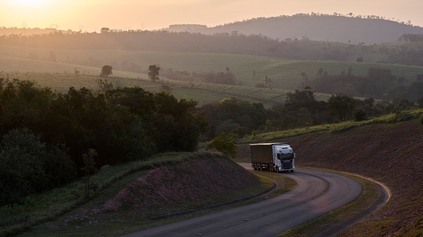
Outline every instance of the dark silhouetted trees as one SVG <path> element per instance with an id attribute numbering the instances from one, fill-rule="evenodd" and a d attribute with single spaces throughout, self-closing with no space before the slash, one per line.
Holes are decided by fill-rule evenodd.
<path id="1" fill-rule="evenodd" d="M 82 156 L 94 148 L 98 155 L 93 158 L 97 168 L 106 164 L 112 165 L 134 160 L 143 160 L 157 152 L 174 151 L 192 151 L 196 149 L 199 138 L 206 123 L 199 115 L 194 101 L 179 100 L 167 93 L 151 93 L 139 88 L 110 89 L 100 95 L 86 88 L 78 89 L 70 88 L 67 93 L 57 94 L 48 89 L 35 87 L 32 82 L 0 79 L 0 137 L 3 141 L 0 145 L 0 205 L 16 198 L 64 184 L 73 178 L 73 174 L 84 175 L 81 168 L 86 166 Z"/>
<path id="2" fill-rule="evenodd" d="M 210 138 L 223 133 L 234 134 L 241 137 L 252 131 L 261 128 L 265 123 L 269 115 L 263 105 L 258 103 L 252 103 L 234 98 L 226 98 L 218 103 L 208 104 L 200 108 L 201 114 L 208 122 L 209 125 L 206 136 Z"/>

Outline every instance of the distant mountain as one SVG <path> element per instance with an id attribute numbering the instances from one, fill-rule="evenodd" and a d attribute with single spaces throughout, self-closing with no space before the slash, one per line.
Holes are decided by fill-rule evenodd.
<path id="1" fill-rule="evenodd" d="M 233 33 L 235 32 L 246 35 L 261 35 L 280 40 L 291 39 L 298 39 L 307 38 L 312 40 L 351 43 L 362 43 L 369 44 L 391 42 L 397 41 L 403 34 L 423 34 L 423 28 L 418 26 L 414 26 L 408 23 L 394 21 L 375 16 L 352 16 L 312 14 L 298 14 L 293 16 L 284 16 L 265 18 L 257 18 L 213 27 L 209 27 L 202 25 L 173 25 L 164 30 L 175 32 L 196 32 L 205 34 L 226 33 Z"/>

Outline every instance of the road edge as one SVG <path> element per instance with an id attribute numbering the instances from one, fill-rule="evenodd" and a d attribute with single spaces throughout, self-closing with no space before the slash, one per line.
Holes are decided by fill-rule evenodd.
<path id="1" fill-rule="evenodd" d="M 390 189 L 387 185 L 382 182 L 369 177 L 353 173 L 341 171 L 338 171 L 338 173 L 344 174 L 347 176 L 357 177 L 369 181 L 378 185 L 379 187 L 379 192 L 383 194 L 368 208 L 349 218 L 336 224 L 315 237 L 328 237 L 335 236 L 340 233 L 356 224 L 361 221 L 372 213 L 378 210 L 388 203 L 392 197 L 392 193 Z M 355 179 L 359 182 L 362 183 L 359 179 Z M 355 201 L 351 202 L 354 203 Z"/>
<path id="2" fill-rule="evenodd" d="M 363 219 L 367 217 L 372 213 L 378 210 L 388 203 L 392 196 L 391 190 L 387 185 L 382 182 L 369 177 L 349 172 L 307 166 L 301 167 L 313 170 L 317 170 L 343 175 L 354 179 L 362 185 L 364 189 L 366 185 L 363 183 L 363 179 L 375 185 L 378 189 L 378 198 L 370 205 L 365 209 L 357 213 L 350 216 L 346 219 L 335 223 L 336 224 L 331 225 L 318 234 L 314 234 L 313 236 L 318 237 L 322 237 L 335 236 L 363 220 Z M 338 208 L 330 212 L 313 219 L 305 223 L 285 232 L 280 234 L 279 236 L 310 236 L 309 233 L 305 235 L 297 234 L 291 235 L 293 231 L 301 232 L 301 229 L 308 228 L 311 222 L 317 222 L 320 220 L 324 220 L 343 208 L 345 208 L 350 205 L 353 205 L 364 195 L 365 189 L 362 194 L 353 201 L 348 204 Z M 320 228 L 318 226 L 313 228 Z M 290 233 L 287 235 L 288 231 Z"/>

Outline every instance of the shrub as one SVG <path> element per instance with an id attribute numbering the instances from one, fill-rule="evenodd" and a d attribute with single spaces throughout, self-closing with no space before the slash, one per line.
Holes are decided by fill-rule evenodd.
<path id="1" fill-rule="evenodd" d="M 226 134 L 220 134 L 220 135 L 216 137 L 212 140 L 208 146 L 208 148 L 213 148 L 222 153 L 234 159 L 237 153 L 237 146 L 232 135 Z"/>
<path id="2" fill-rule="evenodd" d="M 412 113 L 406 111 L 398 110 L 396 111 L 395 111 L 394 115 L 391 122 L 393 122 L 391 123 L 406 121 L 415 118 Z"/>
<path id="3" fill-rule="evenodd" d="M 419 120 L 422 125 L 423 125 L 423 115 L 422 115 Z"/>

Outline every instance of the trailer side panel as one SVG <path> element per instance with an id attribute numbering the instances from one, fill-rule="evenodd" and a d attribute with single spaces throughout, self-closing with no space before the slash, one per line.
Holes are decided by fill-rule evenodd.
<path id="1" fill-rule="evenodd" d="M 252 163 L 256 162 L 265 163 L 271 163 L 273 162 L 272 145 L 251 145 L 250 147 L 251 161 Z"/>

